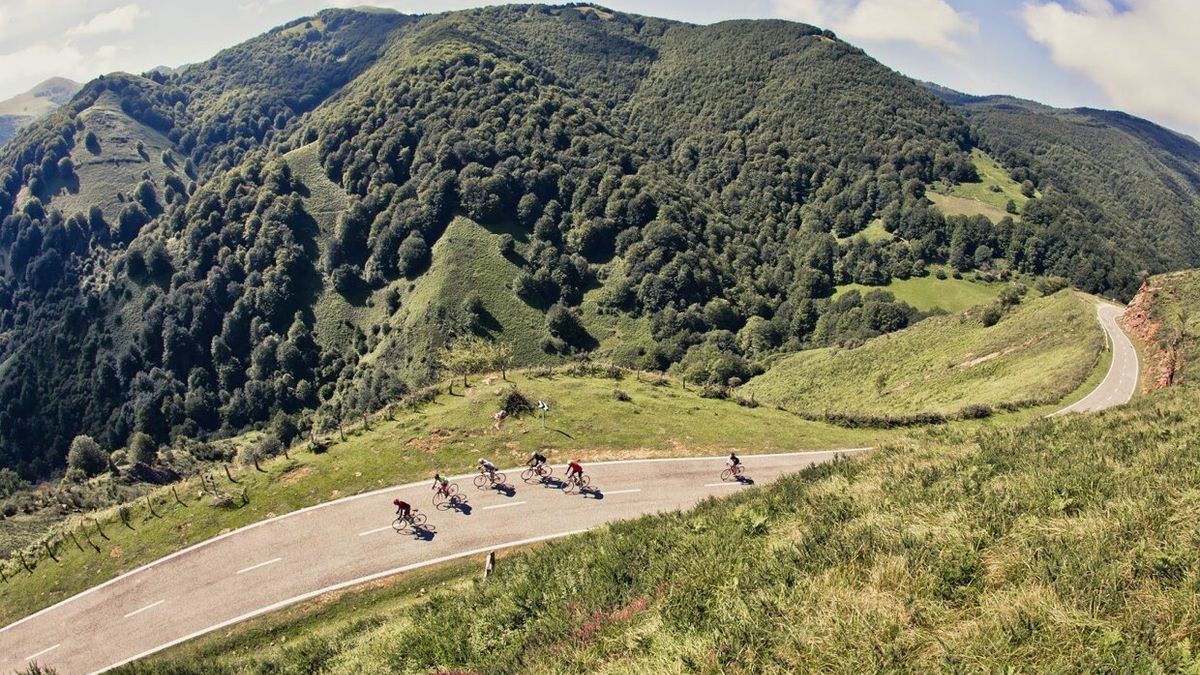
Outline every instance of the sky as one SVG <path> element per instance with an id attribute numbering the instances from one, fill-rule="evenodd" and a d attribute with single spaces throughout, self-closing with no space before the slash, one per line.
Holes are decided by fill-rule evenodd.
<path id="1" fill-rule="evenodd" d="M 1123 110 L 1200 138 L 1200 66 L 1200 4 L 1200 0 L 740 0 L 607 0 L 601 5 L 624 11 L 701 23 L 740 18 L 785 18 L 829 28 L 889 66 L 909 76 L 974 94 L 1006 93 L 1063 107 L 1084 106 Z M 159 65 L 175 66 L 204 60 L 219 51 L 285 22 L 333 6 L 373 4 L 411 13 L 427 13 L 495 3 L 479 0 L 159 0 L 0 0 L 0 101 L 55 75 L 83 81 L 116 69 L 139 73 Z"/>

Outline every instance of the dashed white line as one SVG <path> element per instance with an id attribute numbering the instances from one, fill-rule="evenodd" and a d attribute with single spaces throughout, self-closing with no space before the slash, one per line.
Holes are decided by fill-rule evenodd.
<path id="1" fill-rule="evenodd" d="M 124 615 L 124 618 L 129 618 L 153 608 L 164 603 L 166 600 L 159 600 L 155 602 L 136 610 Z"/>
<path id="2" fill-rule="evenodd" d="M 393 529 L 391 525 L 389 525 L 358 533 L 360 537 L 369 535 L 373 534 L 387 530 Z"/>
<path id="3" fill-rule="evenodd" d="M 744 484 L 740 482 L 721 482 L 719 483 L 704 484 L 705 487 L 723 487 L 740 486 Z"/>
<path id="4" fill-rule="evenodd" d="M 607 495 L 605 496 L 633 493 L 637 493 L 643 491 L 640 489 L 625 489 L 623 490 L 605 491 L 601 494 Z"/>
<path id="5" fill-rule="evenodd" d="M 270 560 L 253 565 L 249 567 L 238 570 L 235 574 L 239 575 L 244 573 L 270 565 L 281 561 L 283 558 L 276 558 L 271 560 Z"/>
<path id="6" fill-rule="evenodd" d="M 502 508 L 511 507 L 522 505 L 528 503 L 525 501 L 517 501 L 515 502 L 508 502 L 500 504 L 482 507 L 481 506 L 481 510 L 489 510 Z"/>
<path id="7" fill-rule="evenodd" d="M 25 658 L 26 661 L 31 661 L 52 651 L 58 648 L 62 644 L 59 643 L 38 652 Z"/>

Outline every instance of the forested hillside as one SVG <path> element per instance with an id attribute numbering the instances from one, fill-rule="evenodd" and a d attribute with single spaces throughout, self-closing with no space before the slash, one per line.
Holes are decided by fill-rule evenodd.
<path id="1" fill-rule="evenodd" d="M 782 21 L 731 22 L 701 27 L 589 7 L 508 6 L 417 17 L 379 11 L 333 10 L 288 24 L 177 74 L 114 74 L 89 83 L 69 105 L 24 131 L 0 153 L 0 463 L 34 478 L 60 469 L 72 439 L 86 433 L 111 452 L 143 433 L 157 445 L 228 433 L 275 419 L 277 429 L 328 427 L 437 376 L 440 348 L 456 337 L 478 334 L 503 342 L 519 340 L 522 363 L 590 352 L 597 344 L 579 316 L 587 292 L 601 321 L 634 321 L 649 333 L 645 348 L 624 357 L 630 366 L 679 370 L 698 383 L 718 385 L 750 377 L 771 354 L 813 346 L 850 344 L 909 325 L 923 314 L 883 293 L 864 303 L 830 301 L 838 284 L 875 285 L 926 274 L 934 263 L 1006 279 L 1015 274 L 1062 275 L 1087 290 L 1129 297 L 1140 283 L 1139 271 L 1177 264 L 1196 250 L 1191 239 L 1177 259 L 1152 256 L 1132 224 L 1056 197 L 1059 175 L 987 147 L 1044 193 L 1008 220 L 942 215 L 924 196 L 925 186 L 977 180 L 971 153 L 979 141 L 967 119 L 928 91 L 824 30 Z M 455 276 L 448 267 L 463 245 L 438 245 L 456 217 L 456 233 L 497 247 Z M 870 227 L 884 236 L 854 236 Z"/>

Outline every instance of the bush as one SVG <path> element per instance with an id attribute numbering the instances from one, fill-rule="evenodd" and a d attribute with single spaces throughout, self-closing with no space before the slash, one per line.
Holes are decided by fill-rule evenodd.
<path id="1" fill-rule="evenodd" d="M 503 402 L 503 410 L 510 416 L 515 416 L 533 410 L 533 403 L 519 390 L 514 385 L 506 392 Z"/>
<path id="2" fill-rule="evenodd" d="M 1043 277 L 1035 281 L 1034 288 L 1045 297 L 1053 294 L 1068 287 L 1069 283 L 1067 279 L 1060 277 Z"/>
<path id="3" fill-rule="evenodd" d="M 997 305 L 989 305 L 982 310 L 981 317 L 981 321 L 984 327 L 991 327 L 998 323 L 1003 316 L 1003 309 Z"/>
<path id="4" fill-rule="evenodd" d="M 108 455 L 93 438 L 87 435 L 80 435 L 75 437 L 71 444 L 68 454 L 68 467 L 81 470 L 88 476 L 94 476 L 106 470 L 108 466 Z"/>
<path id="5" fill-rule="evenodd" d="M 623 402 L 631 402 L 632 399 L 628 393 L 620 389 L 614 389 L 613 394 L 615 400 Z"/>
<path id="6" fill-rule="evenodd" d="M 132 436 L 128 445 L 128 454 L 130 461 L 136 464 L 143 464 L 149 466 L 154 465 L 158 459 L 158 445 L 148 434 L 141 432 L 137 432 Z"/>

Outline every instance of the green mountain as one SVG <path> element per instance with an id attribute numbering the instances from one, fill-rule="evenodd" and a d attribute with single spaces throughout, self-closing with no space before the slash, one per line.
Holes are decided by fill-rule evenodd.
<path id="1" fill-rule="evenodd" d="M 0 461 L 33 477 L 57 471 L 74 436 L 89 433 L 107 450 L 122 448 L 136 431 L 162 443 L 228 434 L 284 415 L 302 428 L 332 425 L 427 382 L 438 372 L 438 350 L 454 337 L 473 333 L 512 343 L 519 363 L 545 363 L 588 352 L 641 368 L 676 368 L 695 382 L 716 385 L 751 376 L 775 353 L 863 339 L 907 326 L 924 315 L 889 295 L 875 296 L 871 306 L 830 300 L 836 286 L 877 285 L 923 275 L 940 262 L 996 278 L 1053 273 L 1087 290 L 1131 298 L 1145 270 L 1158 271 L 1192 258 L 1194 232 L 1162 225 L 1188 246 L 1167 257 L 1116 210 L 1102 220 L 1085 183 L 1003 152 L 975 119 L 824 30 L 784 21 L 743 21 L 697 26 L 583 6 L 527 5 L 417 16 L 378 11 L 332 10 L 288 24 L 178 72 L 110 75 L 87 84 L 73 100 L 0 149 Z M 1030 180 L 1033 195 L 1012 219 L 946 215 L 925 198 L 926 186 L 971 184 Z M 981 159 L 981 146 L 1015 173 L 1000 181 Z M 611 348 L 617 334 L 638 335 L 636 347 Z M 1189 193 L 1178 192 L 1170 209 L 1195 208 Z M 1185 148 L 1174 155 L 1181 167 L 1194 162 Z M 1118 190 L 1104 173 L 1094 179 L 1106 190 Z"/>
<path id="2" fill-rule="evenodd" d="M 47 115 L 70 100 L 83 86 L 79 83 L 63 78 L 55 77 L 42 82 L 26 92 L 0 102 L 0 147 L 8 142 L 21 128 L 38 119 Z"/>

